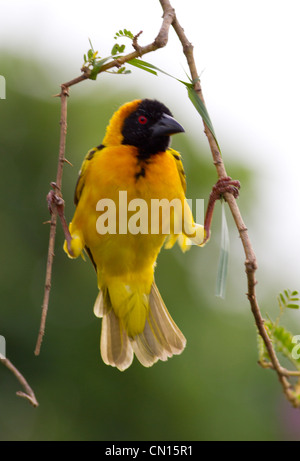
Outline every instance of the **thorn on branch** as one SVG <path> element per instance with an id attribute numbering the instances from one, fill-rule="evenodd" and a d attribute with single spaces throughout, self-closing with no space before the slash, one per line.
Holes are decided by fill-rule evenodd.
<path id="1" fill-rule="evenodd" d="M 139 33 L 134 36 L 132 44 L 133 48 L 137 51 L 138 55 L 141 57 L 143 53 L 142 52 L 142 47 L 138 44 L 138 40 L 139 36 L 144 32 L 142 31 L 139 32 Z"/>
<path id="2" fill-rule="evenodd" d="M 118 69 L 122 67 L 123 63 L 119 60 L 121 59 L 115 59 L 114 62 L 114 66 L 118 68 Z"/>
<path id="3" fill-rule="evenodd" d="M 238 229 L 239 233 L 241 233 L 248 232 L 248 228 L 246 227 L 242 227 L 244 228 L 240 228 Z"/>
<path id="4" fill-rule="evenodd" d="M 246 259 L 245 261 L 245 265 L 247 274 L 252 273 L 254 273 L 257 269 L 258 268 L 256 260 L 252 260 Z M 257 284 L 257 282 L 254 283 Z"/>
<path id="5" fill-rule="evenodd" d="M 81 70 L 82 74 L 82 76 L 81 76 L 83 80 L 85 79 L 89 79 L 91 73 L 91 69 L 90 69 L 86 66 L 82 66 Z M 73 84 L 77 83 L 75 80 L 77 79 L 75 79 L 74 78 L 74 83 L 73 82 L 73 81 L 69 82 L 68 83 L 69 86 L 73 85 Z M 80 78 L 76 78 L 78 79 Z"/>
<path id="6" fill-rule="evenodd" d="M 61 91 L 60 96 L 69 96 L 69 87 L 64 84 L 62 84 L 61 87 Z"/>
<path id="7" fill-rule="evenodd" d="M 250 300 L 254 300 L 255 298 L 256 297 L 252 294 L 248 293 L 246 293 L 246 295 L 249 301 Z M 257 283 L 256 281 L 255 285 Z"/>
<path id="8" fill-rule="evenodd" d="M 191 42 L 187 42 L 183 44 L 183 51 L 187 56 L 189 53 L 193 53 L 193 51 L 194 47 Z"/>

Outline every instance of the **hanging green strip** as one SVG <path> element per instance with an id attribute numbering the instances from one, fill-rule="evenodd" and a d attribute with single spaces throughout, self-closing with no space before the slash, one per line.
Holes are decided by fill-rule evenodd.
<path id="1" fill-rule="evenodd" d="M 221 247 L 218 268 L 216 283 L 216 293 L 215 291 L 216 296 L 220 297 L 224 299 L 225 297 L 227 278 L 228 270 L 229 248 L 230 244 L 228 227 L 227 223 L 225 210 L 224 201 L 221 202 L 222 210 L 221 237 Z"/>

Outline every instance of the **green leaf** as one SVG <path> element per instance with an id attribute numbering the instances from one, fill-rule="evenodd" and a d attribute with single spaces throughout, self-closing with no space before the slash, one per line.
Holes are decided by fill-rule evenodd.
<path id="1" fill-rule="evenodd" d="M 157 72 L 154 70 L 153 70 L 155 67 L 156 66 L 148 65 L 150 63 L 146 63 L 146 62 L 136 58 L 132 59 L 133 60 L 128 61 L 128 64 L 146 71 L 157 76 Z"/>
<path id="2" fill-rule="evenodd" d="M 126 37 L 131 39 L 132 41 L 134 37 L 134 36 L 131 31 L 130 31 L 126 29 L 122 29 L 124 30 L 119 30 L 119 31 L 115 33 L 114 39 Z"/>
<path id="3" fill-rule="evenodd" d="M 88 38 L 90 45 L 91 48 L 93 53 L 94 53 L 94 49 L 90 38 Z"/>
<path id="4" fill-rule="evenodd" d="M 201 116 L 203 120 L 212 134 L 218 146 L 219 147 L 214 130 L 212 123 L 206 108 L 201 99 L 200 98 L 192 85 L 190 85 L 186 88 L 188 88 L 188 95 L 191 101 L 198 112 Z"/>
<path id="5" fill-rule="evenodd" d="M 125 45 L 123 44 L 124 45 L 119 45 L 117 42 L 113 47 L 111 51 L 111 55 L 114 56 L 117 54 L 123 53 L 123 52 L 125 49 Z"/>
<path id="6" fill-rule="evenodd" d="M 148 62 L 141 59 L 135 58 L 127 62 L 130 63 L 128 64 L 134 65 L 137 67 L 143 68 L 144 70 L 148 70 L 148 71 L 157 75 L 157 72 L 155 71 L 158 71 L 182 83 L 186 85 L 190 85 L 178 79 L 170 74 Z M 152 72 L 148 69 L 150 69 L 156 72 Z"/>
<path id="7" fill-rule="evenodd" d="M 119 45 L 117 44 L 115 44 L 112 49 L 111 51 L 111 55 L 114 56 L 118 53 L 119 47 Z"/>
<path id="8" fill-rule="evenodd" d="M 270 357 L 268 353 L 267 349 L 263 340 L 261 336 L 257 330 L 257 340 L 258 354 L 259 362 L 263 363 L 264 362 L 270 362 Z"/>
<path id="9" fill-rule="evenodd" d="M 299 302 L 300 300 L 298 296 L 298 293 L 295 289 L 292 293 L 291 290 L 284 290 L 283 293 L 279 293 L 278 297 L 278 301 L 280 309 L 286 308 L 297 309 L 299 308 Z"/>
<path id="10" fill-rule="evenodd" d="M 293 358 L 292 354 L 295 344 L 293 341 L 294 335 L 290 332 L 286 330 L 283 326 L 279 326 L 275 324 L 269 320 L 265 320 L 265 326 L 267 326 L 270 331 L 269 335 L 276 349 L 280 352 L 299 370 L 300 370 L 300 358 L 298 359 Z"/>
<path id="11" fill-rule="evenodd" d="M 97 76 L 100 71 L 102 66 L 110 59 L 112 58 L 112 56 L 108 56 L 110 57 L 103 58 L 99 60 L 94 64 L 90 74 L 89 79 L 94 80 L 96 80 Z"/>
<path id="12" fill-rule="evenodd" d="M 125 45 L 124 44 L 120 45 L 117 42 L 113 47 L 111 51 L 111 55 L 114 56 L 117 54 L 123 53 L 125 49 Z"/>
<path id="13" fill-rule="evenodd" d="M 125 36 L 133 40 L 134 36 L 131 31 L 130 31 L 126 29 L 124 29 L 124 32 Z"/>
<path id="14" fill-rule="evenodd" d="M 117 72 L 114 73 L 118 74 L 127 74 L 131 73 L 131 71 L 126 69 L 125 65 L 124 67 L 119 68 Z"/>

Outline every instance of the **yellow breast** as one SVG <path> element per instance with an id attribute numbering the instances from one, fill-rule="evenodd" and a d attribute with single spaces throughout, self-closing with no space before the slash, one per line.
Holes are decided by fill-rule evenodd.
<path id="1" fill-rule="evenodd" d="M 148 267 L 152 269 L 165 238 L 160 225 L 159 234 L 151 234 L 153 223 L 151 219 L 151 208 L 153 198 L 157 201 L 163 199 L 171 201 L 175 198 L 183 203 L 184 195 L 179 176 L 173 156 L 167 152 L 157 154 L 146 160 L 138 160 L 136 149 L 130 146 L 106 147 L 101 152 L 92 162 L 92 167 L 87 170 L 83 191 L 72 222 L 73 228 L 81 229 L 86 244 L 91 251 L 97 267 L 104 270 L 106 274 L 122 275 L 126 273 L 142 271 Z"/>

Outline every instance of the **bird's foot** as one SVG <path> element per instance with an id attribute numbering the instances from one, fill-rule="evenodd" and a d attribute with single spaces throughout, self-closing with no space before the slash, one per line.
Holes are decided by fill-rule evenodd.
<path id="1" fill-rule="evenodd" d="M 210 237 L 210 230 L 214 207 L 216 201 L 224 198 L 225 200 L 224 194 L 229 193 L 233 195 L 235 199 L 239 196 L 240 182 L 237 180 L 232 180 L 232 178 L 228 176 L 229 177 L 224 177 L 219 179 L 215 185 L 214 185 L 210 194 L 209 201 L 206 213 L 204 225 L 205 232 L 205 236 L 204 243 L 208 241 Z"/>
<path id="2" fill-rule="evenodd" d="M 74 255 L 71 248 L 71 242 L 72 238 L 64 215 L 64 209 L 65 203 L 61 195 L 60 189 L 55 182 L 51 182 L 51 186 L 52 188 L 47 195 L 47 202 L 49 211 L 52 216 L 56 209 L 56 211 L 60 219 L 65 237 L 70 255 Z"/>
<path id="3" fill-rule="evenodd" d="M 228 176 L 229 177 L 220 178 L 214 186 L 213 185 L 212 191 L 210 195 L 210 199 L 214 202 L 217 200 L 224 198 L 224 193 L 228 193 L 232 194 L 236 199 L 239 195 L 240 183 L 238 180 L 232 180 L 232 178 Z"/>

